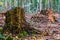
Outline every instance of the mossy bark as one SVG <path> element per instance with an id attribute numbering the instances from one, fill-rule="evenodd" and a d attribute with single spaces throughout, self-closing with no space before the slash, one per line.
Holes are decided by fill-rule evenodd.
<path id="1" fill-rule="evenodd" d="M 5 20 L 6 23 L 4 29 L 5 31 L 3 32 L 15 33 L 19 33 L 24 29 L 22 29 L 24 25 L 27 25 L 27 21 L 26 23 L 24 16 L 25 17 L 24 9 L 19 7 L 17 7 L 13 10 L 11 10 L 6 13 L 6 22 Z"/>

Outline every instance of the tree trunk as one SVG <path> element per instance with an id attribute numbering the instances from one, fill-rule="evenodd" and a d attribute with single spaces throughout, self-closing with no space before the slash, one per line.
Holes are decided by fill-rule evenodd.
<path id="1" fill-rule="evenodd" d="M 6 21 L 5 27 L 5 31 L 4 32 L 8 31 L 6 32 L 10 33 L 20 33 L 23 29 L 22 28 L 26 26 L 27 26 L 27 21 L 26 23 L 24 16 L 25 18 L 24 9 L 23 8 L 17 7 L 13 10 L 11 10 L 6 13 L 6 19 L 5 23 Z"/>

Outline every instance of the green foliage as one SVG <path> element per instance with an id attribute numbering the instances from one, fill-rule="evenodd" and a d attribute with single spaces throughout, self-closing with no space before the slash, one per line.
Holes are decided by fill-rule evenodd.
<path id="1" fill-rule="evenodd" d="M 21 33 L 17 36 L 20 38 L 24 37 L 23 34 L 24 33 Z"/>
<path id="2" fill-rule="evenodd" d="M 6 37 L 2 34 L 0 32 L 0 39 L 5 40 Z"/>
<path id="3" fill-rule="evenodd" d="M 32 34 L 36 34 L 37 32 L 36 31 L 32 31 Z"/>
<path id="4" fill-rule="evenodd" d="M 0 27 L 0 31 L 4 30 L 3 29 L 3 27 Z"/>
<path id="5" fill-rule="evenodd" d="M 8 37 L 3 35 L 3 34 L 0 33 L 0 39 L 3 40 L 13 40 L 13 37 L 11 36 Z"/>
<path id="6" fill-rule="evenodd" d="M 0 27 L 0 33 L 4 32 L 3 31 L 3 27 Z"/>
<path id="7" fill-rule="evenodd" d="M 13 37 L 9 36 L 6 40 L 13 40 Z"/>
<path id="8" fill-rule="evenodd" d="M 28 33 L 25 31 L 23 31 L 23 35 L 26 36 L 27 36 Z"/>
<path id="9" fill-rule="evenodd" d="M 21 32 L 18 36 L 20 38 L 27 36 L 28 33 L 25 31 Z"/>

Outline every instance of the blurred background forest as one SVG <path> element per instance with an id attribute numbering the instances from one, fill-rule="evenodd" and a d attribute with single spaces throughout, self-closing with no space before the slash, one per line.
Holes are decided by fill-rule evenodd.
<path id="1" fill-rule="evenodd" d="M 13 36 L 18 38 L 16 39 L 27 36 L 34 34 L 37 34 L 40 33 L 38 34 L 44 36 L 47 35 L 47 32 L 49 37 L 49 35 L 51 36 L 54 36 L 52 35 L 53 33 L 53 32 L 52 30 L 52 34 L 51 32 L 50 34 L 49 33 L 51 30 L 51 29 L 53 30 L 55 30 L 50 26 L 54 26 L 52 27 L 54 28 L 56 27 L 60 28 L 60 14 L 57 13 L 60 13 L 60 0 L 0 0 L 0 26 L 1 24 L 0 28 L 0 37 L 3 36 L 5 40 L 6 39 L 8 39 L 6 38 L 2 35 L 1 34 L 1 33 L 6 34 L 5 36 L 7 37 L 8 34 L 8 36 L 12 36 L 12 38 L 15 40 L 14 38 L 13 37 Z M 52 28 L 50 29 L 50 27 Z M 60 29 L 57 29 L 59 30 L 60 30 Z M 55 26 L 56 25 L 58 26 Z M 10 34 L 12 35 L 9 35 Z"/>
<path id="2" fill-rule="evenodd" d="M 37 13 L 37 12 L 42 10 L 43 9 L 52 9 L 57 12 L 60 13 L 60 0 L 0 0 L 0 13 L 2 10 L 3 12 L 5 8 L 5 12 L 6 11 L 15 7 L 20 6 L 18 7 L 23 7 L 25 10 L 25 12 L 30 13 Z"/>

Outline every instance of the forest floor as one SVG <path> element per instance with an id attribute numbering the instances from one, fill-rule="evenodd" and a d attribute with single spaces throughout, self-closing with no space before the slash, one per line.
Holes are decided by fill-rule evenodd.
<path id="1" fill-rule="evenodd" d="M 38 18 L 39 19 L 35 18 L 37 19 L 33 18 L 35 19 L 31 20 L 32 16 L 36 16 L 36 17 L 38 16 L 34 14 L 25 14 L 26 21 L 31 24 L 29 25 L 33 28 L 43 32 L 42 35 L 40 34 L 27 35 L 27 36 L 22 38 L 14 37 L 13 36 L 13 40 L 60 40 L 60 14 L 55 14 L 55 15 L 57 22 L 51 23 L 52 22 L 48 22 L 48 20 L 44 21 L 46 19 L 42 19 L 42 21 L 38 21 L 41 19 Z M 43 35 L 46 33 L 47 33 L 47 35 Z M 41 14 L 38 15 L 39 17 L 40 15 Z"/>
<path id="2" fill-rule="evenodd" d="M 26 40 L 56 40 L 59 39 L 60 40 L 60 31 L 59 31 L 60 30 L 60 14 L 57 14 L 56 12 L 55 17 L 56 17 L 57 22 L 51 23 L 51 22 L 48 22 L 46 21 L 45 23 L 43 22 L 42 24 L 41 21 L 38 22 L 33 22 L 31 19 L 32 16 L 35 16 L 35 14 L 26 14 L 26 18 L 27 20 L 26 21 L 31 24 L 31 27 L 32 27 L 40 31 L 44 32 L 42 35 L 44 35 L 45 32 L 46 32 L 47 29 L 47 33 L 48 33 L 47 36 L 43 36 L 41 37 L 41 35 L 40 34 L 37 34 L 33 37 L 31 36 L 28 39 L 26 38 Z M 37 19 L 36 21 L 40 19 Z M 40 15 L 38 15 L 39 17 Z M 35 20 L 35 19 L 32 19 Z M 42 20 L 43 21 L 44 19 Z M 48 34 L 50 34 L 48 35 Z M 47 22 L 47 23 L 46 22 Z M 40 35 L 40 36 L 39 35 Z"/>

